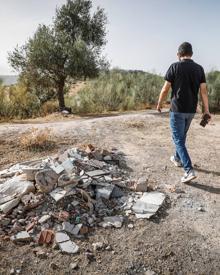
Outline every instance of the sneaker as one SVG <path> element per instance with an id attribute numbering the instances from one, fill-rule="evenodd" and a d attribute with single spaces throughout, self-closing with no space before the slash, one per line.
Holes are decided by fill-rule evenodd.
<path id="1" fill-rule="evenodd" d="M 182 178 L 181 177 L 181 182 L 184 183 L 185 183 L 189 182 L 197 177 L 195 174 L 194 170 L 192 168 L 187 174 L 186 172 Z"/>
<path id="2" fill-rule="evenodd" d="M 182 167 L 182 165 L 181 161 L 175 158 L 175 156 L 171 156 L 170 159 L 172 163 L 173 161 L 173 164 L 177 167 Z"/>

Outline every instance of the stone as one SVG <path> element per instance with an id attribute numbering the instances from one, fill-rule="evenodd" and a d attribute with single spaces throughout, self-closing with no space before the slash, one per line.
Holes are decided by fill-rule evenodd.
<path id="1" fill-rule="evenodd" d="M 126 194 L 121 190 L 122 189 L 117 186 L 114 186 L 114 188 L 111 194 L 111 198 L 119 198 L 124 196 Z"/>
<path id="2" fill-rule="evenodd" d="M 34 184 L 32 182 L 28 181 L 21 175 L 20 176 L 16 176 L 10 179 L 9 179 L 2 184 L 0 186 L 0 204 L 3 204 L 9 201 L 10 201 L 16 197 L 17 198 L 21 198 L 22 196 L 31 192 L 34 192 L 35 190 Z"/>
<path id="3" fill-rule="evenodd" d="M 74 166 L 73 165 L 72 161 L 70 159 L 66 159 L 63 163 L 62 161 L 62 165 L 65 170 L 67 173 L 71 173 L 73 169 Z"/>
<path id="4" fill-rule="evenodd" d="M 150 192 L 148 193 L 144 193 L 141 198 L 137 200 L 135 204 L 133 205 L 132 209 L 135 213 L 137 218 L 149 218 L 155 214 L 163 203 L 165 199 L 165 194 L 158 192 Z"/>
<path id="5" fill-rule="evenodd" d="M 83 235 L 88 234 L 89 230 L 89 228 L 87 226 L 83 225 L 80 229 L 80 234 Z"/>
<path id="6" fill-rule="evenodd" d="M 49 169 L 44 169 L 44 170 L 37 172 L 35 176 L 36 185 L 39 190 L 40 191 L 44 193 L 48 193 L 52 191 L 56 185 L 57 184 L 58 176 L 53 170 Z"/>
<path id="7" fill-rule="evenodd" d="M 92 170 L 94 171 L 84 172 L 90 177 L 95 177 L 104 175 L 109 174 L 109 171 L 99 170 Z"/>
<path id="8" fill-rule="evenodd" d="M 48 221 L 51 217 L 50 215 L 45 215 L 41 217 L 38 221 L 38 223 L 42 224 Z"/>
<path id="9" fill-rule="evenodd" d="M 57 202 L 63 198 L 64 198 L 67 193 L 67 191 L 59 187 L 55 189 L 51 192 L 50 191 L 50 196 Z"/>
<path id="10" fill-rule="evenodd" d="M 104 156 L 103 160 L 104 158 L 104 161 L 112 161 L 112 157 L 109 155 L 105 156 Z"/>
<path id="11" fill-rule="evenodd" d="M 28 210 L 36 207 L 42 203 L 43 203 L 44 200 L 42 194 L 36 195 L 31 192 L 31 193 L 28 194 L 23 196 L 21 199 L 21 200 L 24 205 L 26 210 L 28 209 Z"/>
<path id="12" fill-rule="evenodd" d="M 74 254 L 78 252 L 79 250 L 79 246 L 77 245 L 73 242 L 69 240 L 64 242 L 59 242 L 58 245 L 60 249 L 63 253 Z"/>
<path id="13" fill-rule="evenodd" d="M 78 262 L 73 262 L 75 263 L 70 263 L 70 269 L 73 270 L 78 268 Z"/>
<path id="14" fill-rule="evenodd" d="M 148 190 L 148 178 L 146 177 L 141 177 L 141 179 L 140 177 L 136 183 L 135 182 L 134 188 L 136 192 L 147 192 Z"/>
<path id="15" fill-rule="evenodd" d="M 57 232 L 55 235 L 55 240 L 58 244 L 59 243 L 65 242 L 70 240 L 69 236 L 65 233 L 61 232 Z"/>
<path id="16" fill-rule="evenodd" d="M 100 223 L 101 226 L 104 227 L 104 228 L 114 226 L 112 227 L 118 228 L 122 227 L 123 221 L 123 217 L 121 216 L 108 216 L 110 217 L 105 217 L 103 218 L 103 222 Z"/>
<path id="17" fill-rule="evenodd" d="M 104 187 L 98 186 L 96 188 L 96 197 L 97 199 L 102 198 L 109 199 L 112 193 L 115 186 L 110 184 L 108 184 L 108 185 Z"/>
<path id="18" fill-rule="evenodd" d="M 26 231 L 22 231 L 20 232 L 19 232 L 15 235 L 11 237 L 11 240 L 14 242 L 27 242 L 31 240 L 32 239 L 28 232 Z"/>
<path id="19" fill-rule="evenodd" d="M 1 211 L 6 214 L 8 213 L 15 207 L 19 204 L 20 200 L 21 199 L 15 198 L 17 199 L 14 199 L 5 203 L 1 205 L 0 206 L 0 211 Z"/>
<path id="20" fill-rule="evenodd" d="M 36 173 L 40 171 L 41 170 L 43 170 L 43 168 L 39 168 L 29 167 L 28 168 L 24 168 L 22 169 L 23 171 L 26 175 L 26 179 L 30 181 L 36 180 L 35 179 L 35 177 Z"/>
<path id="21" fill-rule="evenodd" d="M 104 243 L 102 242 L 97 242 L 92 244 L 94 251 L 100 250 L 104 247 Z"/>
<path id="22" fill-rule="evenodd" d="M 72 234 L 77 236 L 79 233 L 83 225 L 84 224 L 76 224 L 73 230 L 72 229 Z"/>
<path id="23" fill-rule="evenodd" d="M 134 229 L 134 225 L 132 224 L 128 224 L 128 228 L 132 229 L 133 227 Z"/>

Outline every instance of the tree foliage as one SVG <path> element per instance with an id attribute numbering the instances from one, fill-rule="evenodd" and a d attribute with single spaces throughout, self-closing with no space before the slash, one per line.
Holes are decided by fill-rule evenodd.
<path id="1" fill-rule="evenodd" d="M 212 71 L 207 74 L 207 79 L 209 95 L 209 98 L 211 110 L 218 111 L 220 111 L 220 71 Z"/>
<path id="2" fill-rule="evenodd" d="M 101 51 L 106 42 L 105 38 L 106 32 L 106 25 L 107 19 L 103 9 L 98 8 L 93 14 L 91 13 L 92 5 L 92 0 L 67 0 L 66 4 L 57 9 L 53 24 L 48 26 L 40 24 L 33 37 L 29 39 L 25 45 L 15 48 L 13 52 L 9 54 L 9 61 L 13 68 L 21 73 L 21 76 L 28 80 L 29 88 L 43 99 L 44 88 L 47 87 L 46 92 L 46 99 L 56 92 L 59 102 L 60 109 L 65 109 L 64 96 L 64 87 L 68 78 L 72 78 L 76 79 L 96 76 L 102 65 L 105 64 L 101 55 Z"/>

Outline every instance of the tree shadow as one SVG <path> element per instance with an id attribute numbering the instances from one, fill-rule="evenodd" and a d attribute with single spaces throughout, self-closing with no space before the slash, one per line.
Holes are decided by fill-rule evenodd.
<path id="1" fill-rule="evenodd" d="M 220 188 L 215 187 L 207 185 L 204 185 L 197 182 L 189 182 L 184 184 L 186 184 L 186 185 L 200 189 L 208 192 L 216 194 L 220 194 Z"/>
<path id="2" fill-rule="evenodd" d="M 220 176 L 220 172 L 215 171 L 211 171 L 204 169 L 196 167 L 194 167 L 194 170 L 205 173 L 206 174 L 212 174 L 218 176 Z"/>

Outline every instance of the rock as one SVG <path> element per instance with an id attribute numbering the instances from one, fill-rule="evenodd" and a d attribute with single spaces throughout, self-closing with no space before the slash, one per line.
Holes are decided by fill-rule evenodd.
<path id="1" fill-rule="evenodd" d="M 104 243 L 102 242 L 97 242 L 92 244 L 94 251 L 100 250 L 104 247 Z"/>
<path id="2" fill-rule="evenodd" d="M 41 195 L 36 195 L 31 192 L 31 193 L 28 194 L 23 196 L 21 199 L 22 202 L 25 206 L 25 210 L 28 210 L 36 207 L 42 203 L 43 203 L 44 200 L 42 195 L 40 194 Z"/>
<path id="3" fill-rule="evenodd" d="M 146 177 L 143 177 L 139 178 L 137 182 L 134 186 L 135 191 L 138 192 L 147 192 L 148 190 L 148 178 Z"/>
<path id="4" fill-rule="evenodd" d="M 141 198 L 136 201 L 132 208 L 135 213 L 137 218 L 149 218 L 154 215 L 163 203 L 165 199 L 165 195 L 163 193 L 157 192 L 151 192 L 147 193 L 144 193 Z"/>
<path id="5" fill-rule="evenodd" d="M 145 271 L 144 275 L 156 275 L 156 273 L 154 271 L 148 270 L 146 271 Z"/>
<path id="6" fill-rule="evenodd" d="M 48 221 L 51 217 L 50 215 L 45 215 L 41 217 L 38 221 L 38 223 L 42 224 Z"/>
<path id="7" fill-rule="evenodd" d="M 112 226 L 118 228 L 122 227 L 123 221 L 123 217 L 121 216 L 108 216 L 110 217 L 105 217 L 103 218 L 103 222 L 100 223 L 101 226 L 105 228 L 107 227 L 111 227 Z"/>
<path id="8" fill-rule="evenodd" d="M 94 177 L 101 176 L 109 174 L 109 171 L 99 170 L 94 170 L 92 171 L 86 172 L 86 174 L 90 177 Z"/>
<path id="9" fill-rule="evenodd" d="M 70 269 L 73 270 L 78 268 L 78 262 L 73 262 L 75 263 L 70 263 Z"/>
<path id="10" fill-rule="evenodd" d="M 109 155 L 105 156 L 104 156 L 103 160 L 104 158 L 104 161 L 111 161 L 112 159 L 113 158 Z"/>
<path id="11" fill-rule="evenodd" d="M 119 198 L 124 196 L 125 194 L 118 186 L 114 186 L 114 188 L 111 194 L 111 198 Z"/>
<path id="12" fill-rule="evenodd" d="M 58 245 L 60 249 L 63 253 L 74 254 L 78 252 L 79 250 L 79 246 L 77 245 L 73 242 L 69 240 L 67 241 L 58 243 Z"/>
<path id="13" fill-rule="evenodd" d="M 64 222 L 63 221 L 62 226 L 63 231 L 67 231 L 66 232 L 71 234 L 75 234 L 75 233 L 74 229 L 75 225 L 68 222 Z"/>
<path id="14" fill-rule="evenodd" d="M 15 197 L 20 199 L 23 195 L 36 191 L 33 183 L 24 179 L 22 175 L 19 176 L 16 176 L 12 178 L 7 180 L 7 181 L 0 185 L 0 204 L 3 204 L 14 199 Z"/>
<path id="15" fill-rule="evenodd" d="M 28 232 L 24 231 L 22 231 L 20 232 L 15 235 L 11 237 L 11 240 L 14 242 L 26 242 L 31 241 L 32 238 L 31 237 Z"/>
<path id="16" fill-rule="evenodd" d="M 59 187 L 55 189 L 51 192 L 50 191 L 50 196 L 57 202 L 63 198 L 64 198 L 67 193 L 67 191 Z"/>
<path id="17" fill-rule="evenodd" d="M 89 228 L 88 227 L 83 225 L 80 229 L 80 234 L 83 235 L 88 234 L 89 230 Z"/>
<path id="18" fill-rule="evenodd" d="M 44 193 L 48 193 L 53 190 L 56 185 L 58 178 L 58 176 L 53 170 L 49 169 L 44 169 L 44 170 L 37 172 L 35 176 L 36 185 L 39 190 L 40 191 Z"/>
<path id="19" fill-rule="evenodd" d="M 0 215 L 0 225 L 4 227 L 5 226 L 9 225 L 11 221 L 11 219 L 9 218 L 4 217 L 4 215 Z"/>
<path id="20" fill-rule="evenodd" d="M 205 212 L 205 210 L 203 206 L 201 206 L 196 209 L 201 212 Z"/>
<path id="21" fill-rule="evenodd" d="M 97 199 L 102 198 L 109 199 L 113 191 L 113 190 L 115 187 L 114 185 L 108 184 L 108 185 L 103 187 L 99 186 L 96 187 L 96 197 Z"/>
<path id="22" fill-rule="evenodd" d="M 20 200 L 21 199 L 15 198 L 17 199 L 14 199 L 5 203 L 1 205 L 0 206 L 0 211 L 1 211 L 6 214 L 8 213 L 15 207 L 19 204 Z"/>
<path id="23" fill-rule="evenodd" d="M 132 224 L 128 224 L 128 228 L 132 229 L 133 227 L 134 229 L 134 225 Z"/>

